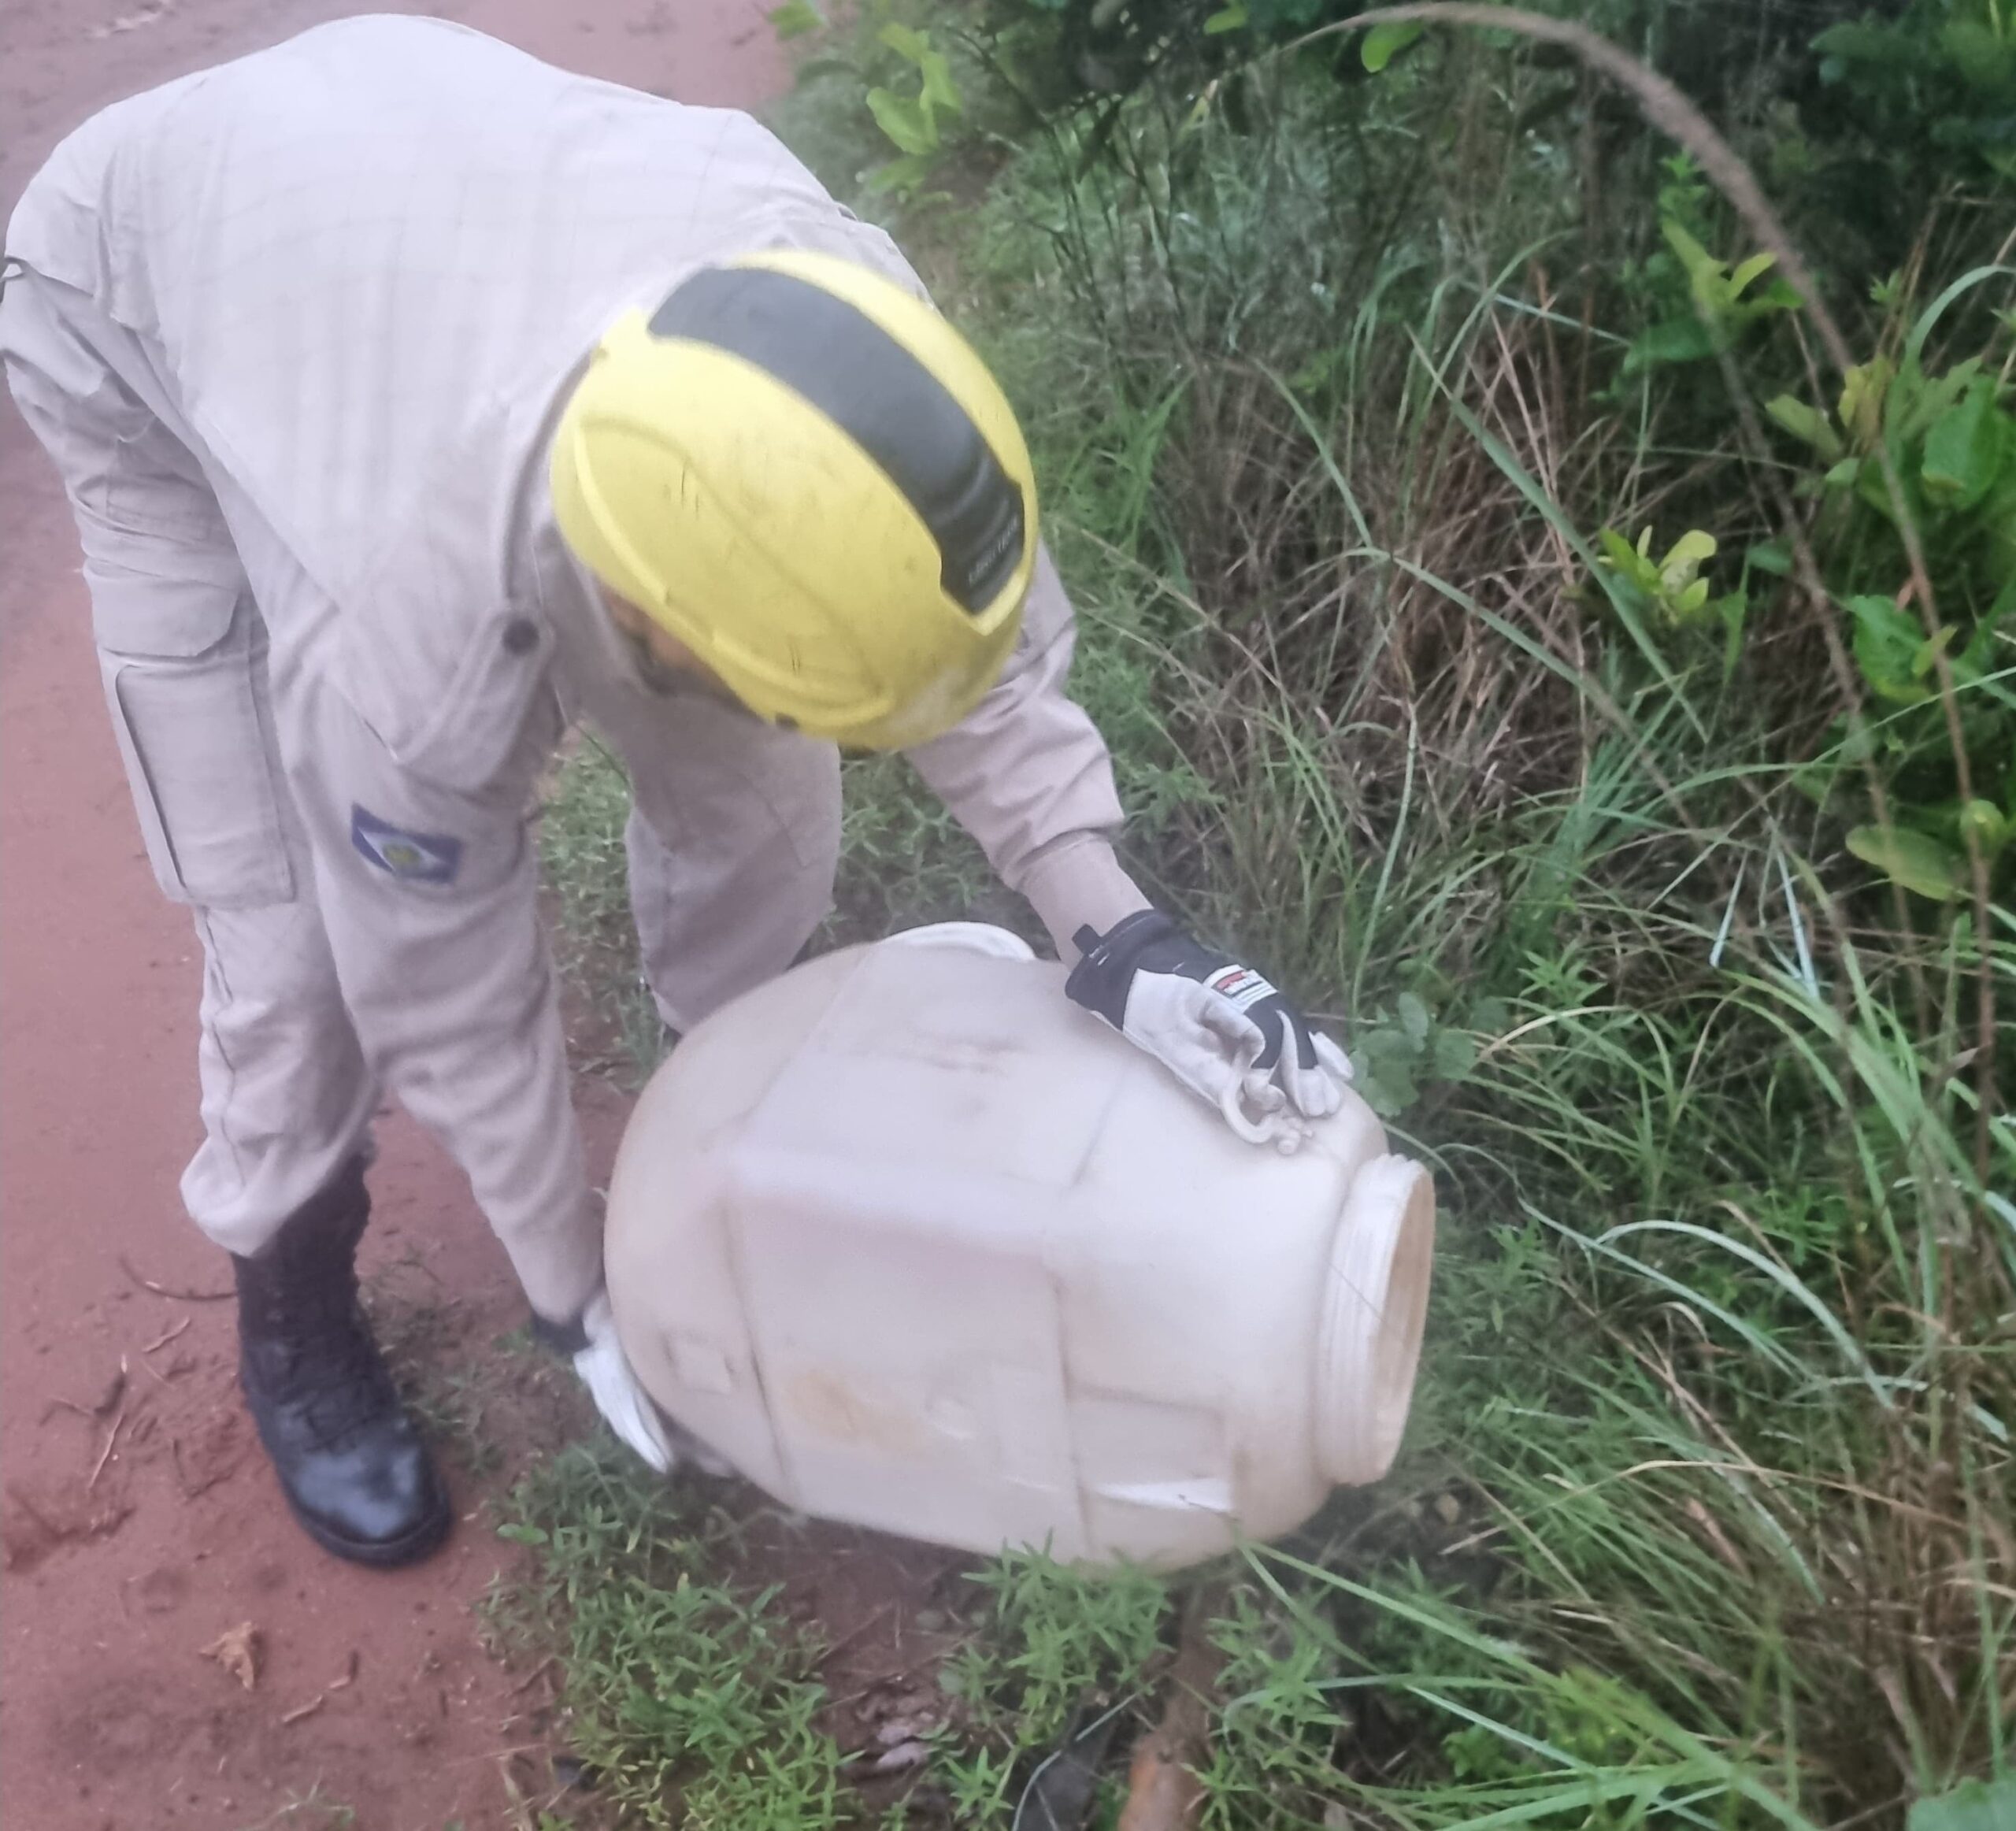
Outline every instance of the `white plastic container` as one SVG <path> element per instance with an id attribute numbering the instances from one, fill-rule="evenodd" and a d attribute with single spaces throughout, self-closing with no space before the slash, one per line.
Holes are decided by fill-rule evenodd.
<path id="1" fill-rule="evenodd" d="M 951 928 L 821 957 L 734 1003 L 688 1035 L 643 1092 L 623 1143 L 610 1188 L 606 1263 L 617 1329 L 640 1381 L 669 1416 L 794 1509 L 980 1552 L 1033 1544 L 1063 1560 L 1177 1567 L 1298 1525 L 1336 1485 L 1377 1480 L 1395 1455 L 1412 1395 L 1432 1259 L 1435 1198 L 1421 1166 L 1387 1153 L 1382 1127 L 1355 1095 L 1292 1157 L 1245 1143 L 1157 1065 L 1063 997 L 1063 973 L 995 931 Z"/>

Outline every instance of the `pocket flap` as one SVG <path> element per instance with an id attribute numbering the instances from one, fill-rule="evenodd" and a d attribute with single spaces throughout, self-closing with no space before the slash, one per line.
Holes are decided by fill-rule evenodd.
<path id="1" fill-rule="evenodd" d="M 401 674 L 387 654 L 350 632 L 341 685 L 345 695 L 396 762 L 428 782 L 463 793 L 474 794 L 495 783 L 514 758 L 532 710 L 544 690 L 550 639 L 543 623 L 515 612 L 501 611 L 478 620 L 464 636 L 462 650 L 447 674 Z"/>
<path id="2" fill-rule="evenodd" d="M 135 569 L 94 554 L 83 567 L 91 599 L 94 641 L 102 651 L 119 656 L 191 658 L 203 654 L 222 643 L 229 633 L 244 583 L 235 565 L 219 567 L 217 578 L 168 576 Z"/>

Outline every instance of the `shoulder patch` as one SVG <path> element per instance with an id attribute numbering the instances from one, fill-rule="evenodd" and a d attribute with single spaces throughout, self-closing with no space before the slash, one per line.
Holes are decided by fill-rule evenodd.
<path id="1" fill-rule="evenodd" d="M 450 884 L 459 873 L 464 842 L 451 836 L 415 832 L 398 828 L 354 803 L 350 836 L 354 849 L 370 864 L 404 882 L 435 884 Z"/>

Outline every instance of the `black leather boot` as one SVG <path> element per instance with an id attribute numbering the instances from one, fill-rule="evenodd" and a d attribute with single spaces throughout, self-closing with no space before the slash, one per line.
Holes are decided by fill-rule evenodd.
<path id="1" fill-rule="evenodd" d="M 293 1513 L 312 1539 L 337 1557 L 387 1567 L 414 1561 L 438 1547 L 453 1519 L 443 1484 L 413 1422 L 405 1410 L 358 1302 L 354 1255 L 369 1213 L 361 1158 L 353 1160 L 331 1185 L 287 1219 L 276 1236 L 254 1257 L 233 1257 L 239 1306 L 241 1382 L 249 1409 Z"/>

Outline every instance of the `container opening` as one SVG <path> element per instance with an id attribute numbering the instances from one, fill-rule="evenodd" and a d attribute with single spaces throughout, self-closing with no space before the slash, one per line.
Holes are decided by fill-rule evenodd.
<path id="1" fill-rule="evenodd" d="M 1325 1473 L 1339 1484 L 1364 1484 L 1383 1477 L 1397 1453 L 1410 1407 L 1422 1340 L 1433 1256 L 1435 1203 L 1432 1181 L 1421 1165 L 1388 1156 L 1365 1166 L 1345 1204 L 1332 1251 L 1317 1366 L 1315 1418 L 1317 1454 Z"/>

